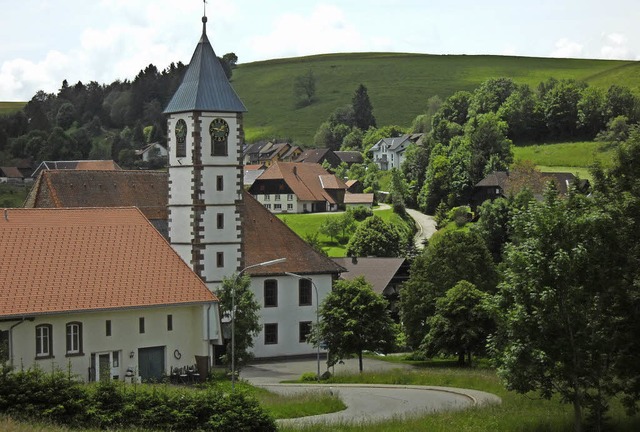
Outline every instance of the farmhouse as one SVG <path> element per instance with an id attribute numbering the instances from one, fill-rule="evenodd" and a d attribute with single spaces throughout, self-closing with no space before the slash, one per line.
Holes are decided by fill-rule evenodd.
<path id="1" fill-rule="evenodd" d="M 249 191 L 261 204 L 274 213 L 298 213 L 336 211 L 344 202 L 344 197 L 347 187 L 343 181 L 328 172 L 320 164 L 304 163 L 276 163 L 270 167 L 254 181 Z"/>
<path id="2" fill-rule="evenodd" d="M 0 237 L 4 240 L 0 263 L 0 278 L 3 282 L 0 300 L 0 341 L 5 347 L 9 363 L 14 366 L 69 369 L 87 382 L 102 378 L 122 379 L 127 375 L 138 376 L 142 379 L 154 379 L 170 373 L 170 368 L 194 364 L 197 356 L 212 357 L 217 344 L 222 343 L 217 299 L 194 272 L 184 263 L 137 208 L 80 208 L 74 209 L 5 209 L 0 222 Z"/>
<path id="3" fill-rule="evenodd" d="M 377 164 L 381 170 L 391 170 L 393 167 L 399 169 L 404 159 L 404 154 L 409 146 L 416 143 L 422 138 L 422 134 L 407 134 L 399 137 L 389 138 L 384 138 L 380 140 L 369 150 L 375 163 Z"/>

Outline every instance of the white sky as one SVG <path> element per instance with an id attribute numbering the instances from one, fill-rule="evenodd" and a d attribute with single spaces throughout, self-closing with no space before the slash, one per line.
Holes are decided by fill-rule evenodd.
<path id="1" fill-rule="evenodd" d="M 434 54 L 483 54 L 640 60 L 640 2 L 636 0 L 437 0 L 207 0 L 208 35 L 218 56 L 235 51 L 240 63 L 277 58 L 336 52 L 408 52 Z M 39 90 L 56 93 L 65 78 L 70 83 L 95 81 L 108 84 L 116 79 L 133 79 L 140 70 L 152 63 L 162 70 L 172 62 L 188 63 L 201 33 L 202 0 L 22 0 L 18 1 L 0 0 L 3 12 L 0 16 L 0 101 L 29 100 Z"/>

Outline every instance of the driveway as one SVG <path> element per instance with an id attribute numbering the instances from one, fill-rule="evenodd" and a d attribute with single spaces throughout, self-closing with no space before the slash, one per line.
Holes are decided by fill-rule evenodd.
<path id="1" fill-rule="evenodd" d="M 501 402 L 497 396 L 487 393 L 473 390 L 443 387 L 395 385 L 345 384 L 280 384 L 279 381 L 297 379 L 305 372 L 314 372 L 318 366 L 315 360 L 299 360 L 294 361 L 262 362 L 247 366 L 242 370 L 241 377 L 256 385 L 281 394 L 292 394 L 308 392 L 327 392 L 339 396 L 348 408 L 339 412 L 299 418 L 278 420 L 278 424 L 288 424 L 305 425 L 319 423 L 327 424 L 338 423 L 357 423 L 378 422 L 389 419 L 407 416 L 414 416 L 441 411 L 457 410 Z M 410 366 L 365 358 L 363 369 L 367 371 L 380 371 L 398 369 L 414 369 Z M 336 374 L 357 371 L 357 359 L 350 359 L 334 368 Z M 321 363 L 321 373 L 327 367 Z"/>
<path id="2" fill-rule="evenodd" d="M 414 220 L 416 222 L 417 232 L 414 238 L 414 241 L 418 249 L 424 249 L 424 241 L 428 239 L 437 231 L 436 227 L 436 223 L 433 216 L 427 215 L 420 212 L 416 210 L 407 208 L 406 211 Z"/>

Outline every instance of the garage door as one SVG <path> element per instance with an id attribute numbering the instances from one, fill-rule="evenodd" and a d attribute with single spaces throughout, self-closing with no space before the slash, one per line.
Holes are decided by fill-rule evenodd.
<path id="1" fill-rule="evenodd" d="M 145 382 L 153 380 L 158 381 L 161 379 L 165 371 L 165 346 L 156 347 L 140 348 L 138 351 L 138 367 L 139 375 L 142 379 Z"/>

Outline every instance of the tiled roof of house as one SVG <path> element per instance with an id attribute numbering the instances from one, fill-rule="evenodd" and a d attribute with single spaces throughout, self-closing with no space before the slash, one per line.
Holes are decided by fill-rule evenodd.
<path id="1" fill-rule="evenodd" d="M 363 163 L 364 159 L 361 153 L 357 151 L 334 151 L 335 155 L 343 162 L 350 164 L 355 163 Z"/>
<path id="2" fill-rule="evenodd" d="M 504 189 L 508 180 L 508 172 L 504 171 L 494 171 L 489 174 L 483 179 L 474 186 L 479 187 L 500 187 Z"/>
<path id="3" fill-rule="evenodd" d="M 560 194 L 565 194 L 568 192 L 571 185 L 576 179 L 574 174 L 566 172 L 540 172 L 541 185 L 545 185 L 551 179 L 556 185 L 557 189 Z M 476 187 L 500 187 L 505 191 L 510 182 L 510 173 L 506 171 L 494 171 L 486 176 L 486 177 L 476 184 Z"/>
<path id="4" fill-rule="evenodd" d="M 372 285 L 375 292 L 381 294 L 395 276 L 405 260 L 404 258 L 382 258 L 384 257 L 352 258 L 349 257 L 345 258 L 333 258 L 333 261 L 347 270 L 347 272 L 341 274 L 341 279 L 352 280 L 359 276 L 364 276 L 366 281 Z"/>
<path id="5" fill-rule="evenodd" d="M 71 311 L 88 311 L 212 302 L 218 300 L 197 276 L 153 227 L 140 211 L 134 208 L 86 208 L 82 209 L 8 209 L 0 218 L 0 237 L 2 241 L 0 252 L 0 317 L 20 317 L 28 315 L 61 313 Z"/>
<path id="6" fill-rule="evenodd" d="M 167 173 L 158 171 L 108 171 L 44 170 L 37 178 L 25 202 L 25 207 L 30 208 L 96 207 L 123 207 L 134 206 L 139 208 L 148 219 L 166 219 L 168 190 Z"/>
<path id="7" fill-rule="evenodd" d="M 252 197 L 249 193 L 245 192 L 243 198 L 243 223 L 245 243 L 245 266 L 285 257 L 286 262 L 270 266 L 260 267 L 248 270 L 248 274 L 257 275 L 281 274 L 285 271 L 300 274 L 314 274 L 331 273 L 336 274 L 345 270 L 329 258 L 319 253 L 296 234 L 284 223 Z"/>
<path id="8" fill-rule="evenodd" d="M 182 82 L 173 96 L 165 110 L 165 114 L 193 111 L 247 112 L 245 107 L 230 84 L 222 67 L 206 35 L 206 16 L 203 20 L 203 30 L 201 38 L 194 52 Z"/>
<path id="9" fill-rule="evenodd" d="M 332 204 L 336 204 L 334 198 L 324 190 L 323 183 L 328 185 L 327 189 L 342 189 L 346 190 L 346 186 L 343 181 L 330 174 L 320 164 L 276 162 L 272 165 L 254 182 L 254 186 L 262 180 L 283 180 L 289 187 L 300 201 L 326 201 Z M 327 175 L 332 176 L 331 180 L 327 177 L 322 177 Z"/>
<path id="10" fill-rule="evenodd" d="M 296 162 L 315 163 L 322 163 L 322 162 L 326 156 L 331 150 L 327 148 L 321 148 L 319 149 L 309 149 L 304 151 L 296 160 Z"/>
<path id="11" fill-rule="evenodd" d="M 0 176 L 3 176 L 9 178 L 13 178 L 22 179 L 23 177 L 22 173 L 21 173 L 17 167 L 0 167 Z"/>
<path id="12" fill-rule="evenodd" d="M 344 204 L 373 204 L 374 198 L 374 193 L 346 193 L 344 197 Z"/>
<path id="13" fill-rule="evenodd" d="M 114 160 L 74 160 L 72 161 L 43 161 L 32 174 L 31 177 L 36 178 L 41 171 L 48 170 L 122 170 Z"/>

